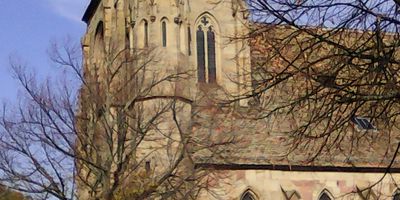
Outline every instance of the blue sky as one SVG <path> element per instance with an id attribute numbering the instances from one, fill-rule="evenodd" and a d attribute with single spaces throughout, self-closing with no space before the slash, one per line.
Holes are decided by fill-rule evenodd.
<path id="1" fill-rule="evenodd" d="M 48 76 L 52 76 L 60 71 L 60 69 L 52 65 L 48 57 L 47 52 L 51 41 L 60 41 L 69 36 L 73 41 L 79 42 L 85 30 L 86 25 L 80 20 L 87 5 L 90 0 L 0 0 L 0 100 L 14 101 L 17 97 L 18 86 L 11 76 L 9 62 L 10 56 L 16 56 L 24 61 L 30 69 L 35 70 L 43 80 Z"/>

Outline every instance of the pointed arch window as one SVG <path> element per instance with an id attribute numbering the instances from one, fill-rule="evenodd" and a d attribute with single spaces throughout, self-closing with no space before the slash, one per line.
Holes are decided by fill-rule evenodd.
<path id="1" fill-rule="evenodd" d="M 188 47 L 187 46 L 188 50 L 188 54 L 190 57 L 192 53 L 191 48 L 192 37 L 191 32 L 191 28 L 189 27 L 187 28 L 188 40 L 188 45 L 187 43 Z"/>
<path id="2" fill-rule="evenodd" d="M 198 29 L 196 33 L 197 43 L 197 51 L 198 69 L 198 82 L 202 83 L 206 82 L 205 65 L 205 35 L 202 27 L 198 25 Z"/>
<path id="3" fill-rule="evenodd" d="M 99 67 L 100 63 L 103 59 L 105 55 L 105 50 L 104 31 L 104 25 L 102 21 L 100 21 L 97 26 L 94 38 L 94 42 L 93 55 L 94 61 L 97 69 Z"/>
<path id="4" fill-rule="evenodd" d="M 317 199 L 320 200 L 333 200 L 332 196 L 330 192 L 328 190 L 324 189 L 320 194 L 319 198 Z"/>
<path id="5" fill-rule="evenodd" d="M 198 82 L 203 83 L 216 83 L 217 70 L 216 61 L 216 38 L 215 29 L 211 23 L 208 17 L 203 16 L 197 28 L 196 34 L 197 46 L 198 73 Z"/>
<path id="6" fill-rule="evenodd" d="M 105 72 L 105 56 L 106 52 L 104 34 L 104 24 L 101 20 L 96 27 L 96 31 L 94 37 L 94 41 L 92 55 L 92 65 L 94 66 L 89 69 L 90 77 L 90 81 L 95 84 L 95 88 L 97 91 L 101 91 L 101 82 L 104 78 Z"/>
<path id="7" fill-rule="evenodd" d="M 331 200 L 331 199 L 327 193 L 326 195 L 325 191 L 320 197 L 319 200 Z"/>
<path id="8" fill-rule="evenodd" d="M 147 26 L 149 26 L 147 21 L 145 19 L 144 22 L 144 26 L 143 24 L 144 31 L 143 29 L 144 33 L 144 47 L 148 47 L 149 39 L 149 35 L 148 35 L 149 33 L 149 29 L 148 31 L 149 27 Z"/>
<path id="9" fill-rule="evenodd" d="M 256 200 L 256 198 L 254 194 L 250 191 L 249 190 L 247 191 L 242 195 L 241 200 Z"/>
<path id="10" fill-rule="evenodd" d="M 208 56 L 208 79 L 209 83 L 215 83 L 216 81 L 216 68 L 215 41 L 215 34 L 211 26 L 210 26 L 207 31 L 207 44 L 208 50 L 207 48 Z"/>
<path id="11" fill-rule="evenodd" d="M 393 200 L 400 200 L 400 190 L 398 190 L 394 193 L 393 198 Z"/>
<path id="12" fill-rule="evenodd" d="M 102 52 L 104 49 L 104 27 L 103 22 L 100 21 L 97 26 L 96 28 L 95 37 L 95 50 Z"/>
<path id="13" fill-rule="evenodd" d="M 162 46 L 165 47 L 167 46 L 167 24 L 166 20 L 164 20 L 161 22 L 162 38 Z"/>

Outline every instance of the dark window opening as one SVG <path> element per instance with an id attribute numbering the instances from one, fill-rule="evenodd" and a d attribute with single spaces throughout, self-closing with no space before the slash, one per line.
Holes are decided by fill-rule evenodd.
<path id="1" fill-rule="evenodd" d="M 251 193 L 247 192 L 246 192 L 244 196 L 243 196 L 241 200 L 257 200 L 255 198 Z"/>
<path id="2" fill-rule="evenodd" d="M 144 46 L 147 47 L 148 47 L 149 40 L 148 31 L 148 23 L 146 20 L 144 23 Z"/>
<path id="3" fill-rule="evenodd" d="M 196 31 L 197 45 L 197 51 L 198 69 L 198 80 L 201 84 L 202 83 L 206 82 L 205 71 L 205 37 L 204 32 L 200 26 L 199 25 L 197 32 Z"/>
<path id="4" fill-rule="evenodd" d="M 207 17 L 202 17 L 200 23 L 197 28 L 196 35 L 196 41 L 197 39 L 196 45 L 198 60 L 198 76 L 199 82 L 214 84 L 217 83 L 217 58 L 216 37 L 216 33 L 212 24 Z M 188 46 L 189 54 L 191 54 L 191 47 L 190 45 L 191 41 L 190 28 L 188 28 Z"/>
<path id="5" fill-rule="evenodd" d="M 393 200 L 400 200 L 400 191 L 397 191 L 395 195 L 394 193 Z"/>
<path id="6" fill-rule="evenodd" d="M 98 26 L 96 27 L 95 38 L 95 48 L 94 48 L 96 52 L 95 53 L 96 55 L 94 56 L 100 56 L 96 54 L 100 53 L 98 52 L 103 52 L 105 47 L 104 40 L 104 27 L 103 22 L 99 22 Z"/>
<path id="7" fill-rule="evenodd" d="M 125 41 L 126 45 L 126 49 L 130 49 L 130 36 L 128 31 L 126 34 Z"/>
<path id="8" fill-rule="evenodd" d="M 163 21 L 162 24 L 162 43 L 163 47 L 166 47 L 167 45 L 167 26 L 165 21 Z"/>
<path id="9" fill-rule="evenodd" d="M 191 30 L 189 26 L 187 32 L 188 30 L 188 55 L 191 56 L 191 45 L 192 39 Z"/>
<path id="10" fill-rule="evenodd" d="M 150 173 L 151 167 L 151 162 L 150 161 L 146 161 L 145 164 L 145 169 L 147 173 Z"/>
<path id="11" fill-rule="evenodd" d="M 319 200 L 331 200 L 331 198 L 325 193 L 324 193 L 320 196 Z"/>
<path id="12" fill-rule="evenodd" d="M 216 65 L 215 46 L 215 34 L 211 27 L 209 27 L 209 29 L 207 32 L 207 39 L 208 57 L 208 82 L 211 83 L 216 83 Z"/>
<path id="13" fill-rule="evenodd" d="M 374 130 L 376 129 L 371 122 L 372 121 L 366 118 L 353 116 L 351 119 L 352 122 L 357 125 L 360 129 L 369 130 Z"/>

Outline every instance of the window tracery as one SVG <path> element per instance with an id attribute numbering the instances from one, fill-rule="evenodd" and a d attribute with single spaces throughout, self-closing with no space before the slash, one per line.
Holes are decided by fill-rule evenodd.
<path id="1" fill-rule="evenodd" d="M 198 71 L 198 82 L 203 83 L 216 83 L 216 38 L 215 29 L 208 16 L 203 16 L 197 26 L 196 36 L 197 44 L 197 49 Z"/>

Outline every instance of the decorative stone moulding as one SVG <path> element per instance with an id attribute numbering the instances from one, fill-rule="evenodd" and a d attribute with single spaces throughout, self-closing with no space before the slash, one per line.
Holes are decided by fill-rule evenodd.
<path id="1" fill-rule="evenodd" d="M 153 22 L 155 22 L 156 18 L 156 16 L 152 15 L 150 17 L 150 21 Z"/>
<path id="2" fill-rule="evenodd" d="M 174 23 L 179 24 L 183 23 L 182 22 L 181 16 L 180 18 L 179 16 L 174 18 Z"/>
<path id="3" fill-rule="evenodd" d="M 89 38 L 86 36 L 88 35 L 84 36 L 81 38 L 81 43 L 82 47 L 89 47 Z"/>
<path id="4" fill-rule="evenodd" d="M 135 27 L 136 21 L 137 20 L 132 20 L 130 23 L 130 25 L 133 29 Z"/>
<path id="5" fill-rule="evenodd" d="M 249 13 L 246 11 L 241 11 L 243 15 L 243 19 L 247 20 L 249 17 Z"/>

